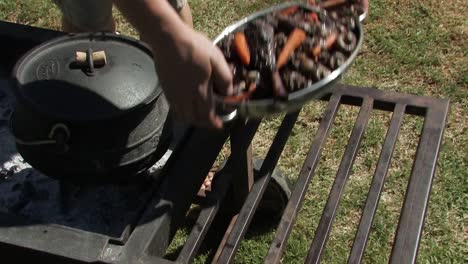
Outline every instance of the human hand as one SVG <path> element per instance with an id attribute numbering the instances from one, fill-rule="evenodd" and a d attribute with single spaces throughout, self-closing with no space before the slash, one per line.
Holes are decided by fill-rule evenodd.
<path id="1" fill-rule="evenodd" d="M 232 74 L 222 53 L 207 37 L 196 31 L 182 21 L 168 1 L 143 0 L 139 1 L 123 0 L 113 0 L 117 7 L 139 32 L 145 42 L 151 46 L 155 60 L 156 71 L 165 94 L 177 119 L 199 126 L 218 129 L 222 128 L 223 122 L 215 113 L 213 95 L 213 90 L 222 95 L 230 95 L 232 91 Z"/>
<path id="2" fill-rule="evenodd" d="M 157 72 L 164 91 L 177 120 L 193 124 L 200 127 L 221 129 L 224 124 L 221 120 L 214 112 L 213 90 L 220 94 L 229 95 L 232 93 L 232 74 L 222 53 L 206 36 L 189 28 L 186 28 L 166 41 L 161 41 L 155 44 L 153 48 Z"/>
<path id="3" fill-rule="evenodd" d="M 369 1 L 367 0 L 360 0 L 361 3 L 366 14 L 367 12 L 368 14 L 369 6 Z"/>

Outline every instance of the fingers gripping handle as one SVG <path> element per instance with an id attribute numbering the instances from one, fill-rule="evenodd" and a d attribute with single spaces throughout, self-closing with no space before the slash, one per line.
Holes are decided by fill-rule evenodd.
<path id="1" fill-rule="evenodd" d="M 231 105 L 227 105 L 225 104 L 223 99 L 221 98 L 225 97 L 221 95 L 213 84 L 215 83 L 211 82 L 211 90 L 212 96 L 214 103 L 215 115 L 219 117 L 223 123 L 227 123 L 232 121 L 237 118 L 238 111 L 236 108 Z"/>

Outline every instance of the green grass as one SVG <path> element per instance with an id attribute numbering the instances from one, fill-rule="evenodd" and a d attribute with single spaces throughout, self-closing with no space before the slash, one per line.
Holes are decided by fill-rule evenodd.
<path id="1" fill-rule="evenodd" d="M 466 225 L 467 221 L 468 151 L 468 104 L 468 61 L 466 57 L 468 49 L 468 2 L 464 0 L 437 1 L 433 0 L 407 0 L 395 1 L 373 0 L 371 4 L 371 13 L 365 25 L 365 42 L 360 55 L 344 79 L 345 83 L 401 92 L 451 99 L 451 108 L 432 191 L 418 258 L 418 263 L 464 263 L 468 250 Z M 323 259 L 323 263 L 344 263 L 347 259 L 361 212 L 390 118 L 388 113 L 374 111 L 372 115 L 341 204 Z M 334 177 L 358 111 L 357 107 L 341 107 L 335 125 L 323 152 L 323 156 L 312 181 L 283 259 L 283 263 L 299 263 L 306 256 Z M 403 201 L 418 138 L 422 125 L 422 118 L 407 117 L 404 121 L 372 230 L 364 259 L 365 263 L 387 263 L 398 220 L 398 213 Z M 188 0 L 193 10 L 195 27 L 213 38 L 226 26 L 253 12 L 281 1 L 261 0 Z M 319 122 L 325 106 L 323 102 L 313 102 L 304 107 L 280 161 L 280 165 L 284 172 L 294 180 L 297 176 Z M 49 0 L 0 0 L 0 19 L 42 27 L 58 29 L 60 24 L 59 12 Z M 259 263 L 264 256 L 272 239 L 272 232 L 256 236 L 251 235 L 241 245 L 235 263 Z M 280 119 L 274 116 L 264 121 L 254 142 L 254 152 L 260 156 L 266 152 L 265 145 L 272 140 Z M 136 37 L 135 32 L 116 11 L 119 31 Z M 182 230 L 170 250 L 175 251 L 183 242 L 187 230 Z M 196 263 L 203 263 L 207 257 L 206 253 L 197 259 Z"/>

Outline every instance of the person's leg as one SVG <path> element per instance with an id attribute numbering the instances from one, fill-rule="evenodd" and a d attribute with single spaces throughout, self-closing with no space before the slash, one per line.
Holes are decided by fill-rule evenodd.
<path id="1" fill-rule="evenodd" d="M 170 3 L 178 13 L 181 18 L 183 22 L 190 26 L 192 29 L 193 27 L 193 23 L 191 10 L 188 4 L 187 0 L 168 0 Z M 145 40 L 147 39 L 145 35 L 140 35 L 140 39 L 144 42 L 146 42 Z"/>
<path id="2" fill-rule="evenodd" d="M 189 3 L 185 3 L 181 9 L 179 10 L 179 14 L 182 20 L 188 25 L 193 28 L 193 22 L 192 13 L 189 5 L 187 4 Z"/>
<path id="3" fill-rule="evenodd" d="M 188 0 L 168 0 L 174 8 L 176 10 L 183 21 L 185 23 L 191 27 L 192 29 L 193 27 L 193 22 L 192 13 L 189 5 L 187 1 Z M 198 193 L 197 195 L 201 197 L 205 197 L 207 194 L 207 192 L 209 192 L 213 189 L 211 188 L 214 175 L 216 171 L 217 170 L 213 168 L 208 174 L 200 188 Z M 144 36 L 140 36 L 140 37 L 144 42 Z"/>
<path id="4" fill-rule="evenodd" d="M 191 10 L 188 4 L 188 1 L 186 0 L 168 0 L 170 3 L 178 13 L 182 20 L 188 25 L 192 27 L 193 27 L 192 15 Z"/>
<path id="5" fill-rule="evenodd" d="M 63 13 L 62 22 L 62 30 L 68 32 L 103 32 L 101 31 L 111 32 L 115 32 L 115 24 L 112 15 L 112 0 L 54 0 Z"/>

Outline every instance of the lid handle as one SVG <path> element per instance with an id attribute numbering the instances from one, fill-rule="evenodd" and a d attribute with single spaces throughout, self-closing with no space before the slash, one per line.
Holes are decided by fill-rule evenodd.
<path id="1" fill-rule="evenodd" d="M 75 54 L 75 60 L 78 66 L 84 67 L 88 67 L 88 73 L 93 74 L 94 74 L 94 68 L 97 67 L 101 67 L 106 65 L 107 63 L 107 59 L 105 51 L 101 51 L 93 52 L 92 49 L 89 49 L 85 52 L 81 51 L 77 51 Z"/>

